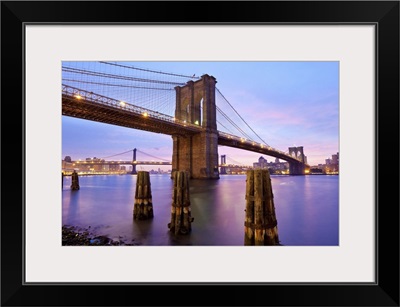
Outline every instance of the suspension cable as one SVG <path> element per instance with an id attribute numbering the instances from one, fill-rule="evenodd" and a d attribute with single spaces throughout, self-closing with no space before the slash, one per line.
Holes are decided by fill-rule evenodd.
<path id="1" fill-rule="evenodd" d="M 88 84 L 100 85 L 107 86 L 123 87 L 128 88 L 137 88 L 144 89 L 159 90 L 174 91 L 174 89 L 170 88 L 165 88 L 147 87 L 138 86 L 128 85 L 119 84 L 107 83 L 97 82 L 78 80 L 74 79 L 70 79 L 64 78 L 63 81 L 76 82 Z"/>
<path id="2" fill-rule="evenodd" d="M 257 133 L 253 130 L 236 110 L 229 102 L 225 97 L 220 91 L 217 87 L 216 89 L 218 92 L 231 107 L 235 112 L 243 121 L 251 130 L 262 142 L 268 146 L 269 146 Z"/>
<path id="3" fill-rule="evenodd" d="M 217 121 L 218 125 L 220 125 L 226 129 L 230 134 L 234 135 L 234 133 L 224 125 L 220 122 L 218 121 Z"/>
<path id="4" fill-rule="evenodd" d="M 132 149 L 121 153 L 120 153 L 105 157 L 99 159 L 104 159 L 109 158 L 120 155 L 128 153 L 134 151 Z"/>
<path id="5" fill-rule="evenodd" d="M 200 77 L 190 76 L 189 76 L 178 74 L 164 72 L 151 70 L 149 69 L 140 68 L 132 66 L 124 65 L 115 63 L 100 61 L 99 63 L 116 66 L 119 67 L 127 68 L 137 70 L 155 73 L 173 76 L 188 78 L 193 79 L 200 79 Z"/>
<path id="6" fill-rule="evenodd" d="M 229 118 L 229 116 L 227 116 L 217 105 L 216 107 L 217 111 L 221 113 L 221 115 L 223 115 L 232 125 L 248 139 L 251 141 L 252 141 L 252 138 L 245 133 L 240 127 Z"/>
<path id="7" fill-rule="evenodd" d="M 165 84 L 180 85 L 184 85 L 184 83 L 167 81 L 156 80 L 154 79 L 140 78 L 124 76 L 114 74 L 95 72 L 87 70 L 68 67 L 63 66 L 62 71 L 73 73 L 85 74 L 87 75 L 101 77 L 105 77 L 115 79 L 143 82 L 154 83 Z"/>
<path id="8" fill-rule="evenodd" d="M 139 152 L 145 155 L 149 156 L 158 160 L 162 160 L 167 162 L 171 162 L 169 160 L 160 158 L 149 154 L 144 152 L 137 149 L 137 152 Z"/>
<path id="9" fill-rule="evenodd" d="M 164 81 L 155 79 L 132 77 L 134 76 L 125 76 L 116 74 L 94 71 L 78 68 L 63 66 L 62 69 L 63 71 L 76 74 L 107 78 L 118 80 L 142 82 L 152 83 L 166 86 L 170 85 L 184 85 L 185 83 L 180 82 Z M 134 88 L 156 90 L 169 90 L 173 91 L 175 89 L 169 88 L 164 88 L 148 86 L 139 86 L 127 84 L 120 84 L 103 82 L 99 82 L 69 79 L 65 79 L 65 81 L 85 83 L 105 86 L 117 88 L 119 87 L 124 88 Z M 124 68 L 172 76 L 193 79 L 200 79 L 200 77 L 190 76 L 180 74 L 158 71 L 127 65 L 120 64 L 115 62 L 111 62 L 99 61 L 98 63 Z M 269 146 L 249 125 L 237 111 L 221 92 L 217 87 L 216 90 L 231 108 L 239 117 L 254 134 L 256 136 L 265 144 Z M 251 137 L 244 131 L 226 114 L 216 105 L 216 110 L 243 135 L 249 140 L 253 141 Z M 127 153 L 128 151 L 123 153 L 113 155 L 105 158 L 109 158 Z M 143 152 L 141 153 L 157 159 L 159 158 Z M 229 129 L 219 122 L 218 123 L 229 131 Z M 162 159 L 160 159 L 166 161 L 168 160 Z"/>
<path id="10" fill-rule="evenodd" d="M 231 158 L 228 156 L 227 155 L 226 159 L 238 165 L 242 165 L 243 167 L 244 164 Z"/>

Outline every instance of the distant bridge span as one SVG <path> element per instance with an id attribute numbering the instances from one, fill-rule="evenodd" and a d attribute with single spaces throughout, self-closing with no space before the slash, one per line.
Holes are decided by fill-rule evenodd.
<path id="1" fill-rule="evenodd" d="M 169 165 L 173 164 L 171 162 L 155 161 L 131 161 L 133 160 L 127 161 L 129 160 L 123 161 L 106 161 L 108 160 L 100 161 L 91 160 L 89 161 L 81 161 L 77 160 L 79 161 L 73 161 L 69 162 L 78 165 L 86 166 L 91 165 Z"/>

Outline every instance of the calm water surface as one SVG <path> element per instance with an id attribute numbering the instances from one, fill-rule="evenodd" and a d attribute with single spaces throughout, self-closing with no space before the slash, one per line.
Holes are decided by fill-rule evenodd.
<path id="1" fill-rule="evenodd" d="M 153 203 L 154 219 L 139 221 L 133 219 L 133 209 L 136 184 L 136 175 L 106 175 L 102 176 L 79 176 L 80 190 L 74 191 L 70 190 L 71 178 L 65 176 L 62 194 L 62 224 L 87 228 L 99 235 L 104 235 L 114 239 L 120 239 L 128 243 L 147 246 L 184 245 L 244 246 L 245 197 L 246 175 L 222 175 L 219 180 L 190 180 L 191 215 L 194 219 L 191 233 L 186 235 L 174 235 L 169 229 L 173 182 L 169 175 L 150 175 Z M 280 244 L 294 246 L 318 246 L 339 245 L 339 176 L 331 175 L 311 175 L 307 176 L 271 176 Z"/>

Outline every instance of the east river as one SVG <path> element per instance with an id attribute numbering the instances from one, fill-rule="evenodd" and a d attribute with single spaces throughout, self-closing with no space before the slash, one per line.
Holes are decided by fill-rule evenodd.
<path id="1" fill-rule="evenodd" d="M 94 233 L 141 246 L 170 246 L 174 245 L 211 246 L 244 246 L 245 199 L 246 175 L 221 175 L 220 180 L 190 180 L 191 215 L 194 219 L 191 233 L 175 235 L 168 229 L 171 213 L 173 181 L 168 174 L 150 175 L 154 217 L 148 220 L 133 220 L 133 211 L 136 183 L 136 175 L 113 175 L 79 176 L 80 189 L 75 191 L 70 189 L 71 177 L 64 177 L 62 196 L 62 224 L 88 229 Z M 339 246 L 339 175 L 280 176 L 272 174 L 271 178 L 280 244 L 287 246 Z"/>

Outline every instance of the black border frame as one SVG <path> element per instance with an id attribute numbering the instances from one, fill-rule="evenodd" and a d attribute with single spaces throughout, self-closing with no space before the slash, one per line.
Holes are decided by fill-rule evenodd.
<path id="1" fill-rule="evenodd" d="M 399 99 L 399 1 L 185 1 L 1 1 L 1 149 L 1 255 L 1 306 L 7 306 L 399 306 Z M 92 285 L 72 284 L 51 284 L 29 285 L 23 283 L 24 220 L 23 215 L 25 181 L 24 176 L 25 141 L 24 126 L 24 26 L 28 23 L 57 24 L 143 23 L 186 24 L 194 23 L 233 24 L 251 23 L 268 24 L 272 23 L 287 24 L 376 24 L 377 52 L 376 158 L 377 260 L 377 284 L 222 284 L 215 283 L 199 284 L 105 284 Z M 15 159 L 16 153 L 21 159 L 21 164 L 7 162 Z"/>

